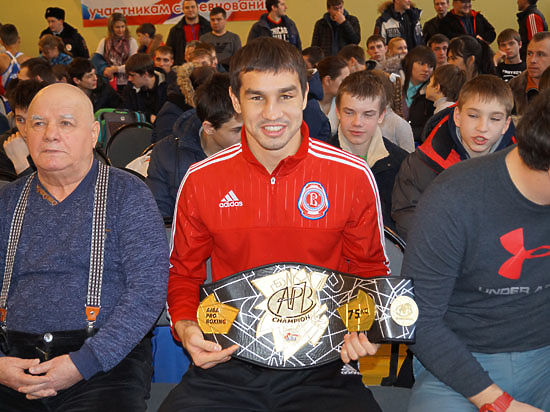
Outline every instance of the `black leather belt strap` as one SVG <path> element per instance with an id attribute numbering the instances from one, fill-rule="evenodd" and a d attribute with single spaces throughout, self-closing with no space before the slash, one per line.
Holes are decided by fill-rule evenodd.
<path id="1" fill-rule="evenodd" d="M 320 267 L 296 263 L 281 263 L 256 268 L 227 277 L 217 282 L 201 285 L 201 301 L 197 313 L 198 321 L 206 339 L 219 342 L 224 348 L 237 343 L 240 347 L 233 357 L 273 368 L 306 368 L 325 364 L 338 359 L 345 334 L 351 331 L 366 331 L 370 342 L 395 342 L 414 343 L 415 323 L 418 313 L 414 298 L 412 279 L 397 277 L 384 277 L 364 278 L 336 272 Z"/>

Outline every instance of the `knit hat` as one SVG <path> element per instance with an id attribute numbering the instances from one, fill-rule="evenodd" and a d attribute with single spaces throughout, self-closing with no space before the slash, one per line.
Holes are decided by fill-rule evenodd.
<path id="1" fill-rule="evenodd" d="M 58 19 L 60 20 L 64 20 L 65 18 L 65 12 L 63 9 L 56 7 L 48 7 L 45 12 L 45 18 L 53 17 Z"/>

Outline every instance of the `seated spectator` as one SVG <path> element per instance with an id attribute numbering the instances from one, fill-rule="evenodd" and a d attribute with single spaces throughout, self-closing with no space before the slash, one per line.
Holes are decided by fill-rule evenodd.
<path id="1" fill-rule="evenodd" d="M 127 25 L 125 16 L 120 13 L 112 13 L 107 22 L 108 36 L 100 41 L 96 51 L 92 59 L 97 74 L 104 77 L 120 92 L 127 83 L 128 79 L 125 70 L 125 64 L 129 57 L 137 53 L 138 45 L 135 39 L 131 37 Z"/>
<path id="2" fill-rule="evenodd" d="M 385 114 L 382 123 L 380 124 L 380 128 L 384 137 L 404 150 L 409 153 L 414 151 L 415 149 L 413 133 L 410 124 L 404 118 L 395 113 L 394 106 L 401 106 L 401 99 L 396 99 L 395 86 L 389 78 L 390 76 L 386 73 L 377 69 L 375 69 L 370 72 L 377 77 L 382 82 L 385 91 L 387 104 Z"/>
<path id="3" fill-rule="evenodd" d="M 154 122 L 156 115 L 167 99 L 167 84 L 165 80 L 166 76 L 162 70 L 154 68 L 152 57 L 144 53 L 138 53 L 131 56 L 126 63 L 125 68 L 129 81 L 122 92 L 123 107 L 130 110 L 143 112 L 149 121 Z"/>
<path id="4" fill-rule="evenodd" d="M 391 142 L 383 136 L 379 126 L 383 120 L 387 104 L 385 87 L 379 77 L 369 72 L 364 71 L 354 73 L 344 79 L 338 90 L 336 98 L 337 114 L 339 121 L 338 134 L 331 139 L 330 143 L 362 158 L 367 162 L 373 173 L 379 190 L 384 225 L 396 229 L 391 216 L 391 194 L 395 178 L 402 161 L 406 158 L 407 152 Z"/>
<path id="5" fill-rule="evenodd" d="M 21 41 L 16 27 L 12 24 L 4 24 L 0 26 L 0 45 L 4 46 L 4 51 L 0 55 L 0 77 L 1 75 L 0 93 L 1 95 L 5 91 L 8 84 L 11 80 L 17 78 L 18 74 L 21 69 L 21 64 L 27 60 L 27 59 L 19 49 Z"/>
<path id="6" fill-rule="evenodd" d="M 429 38 L 427 45 L 428 45 L 434 53 L 436 57 L 436 65 L 439 66 L 447 64 L 447 53 L 449 45 L 449 39 L 442 34 L 435 34 Z M 437 0 L 440 1 L 446 1 L 444 0 Z"/>
<path id="7" fill-rule="evenodd" d="M 333 136 L 337 133 L 339 121 L 336 112 L 336 106 L 335 99 L 339 87 L 341 83 L 350 73 L 349 69 L 345 61 L 341 57 L 335 56 L 330 56 L 325 58 L 318 63 L 318 68 L 323 90 L 323 98 L 320 102 L 320 106 L 324 114 L 328 117 L 331 128 L 331 136 Z"/>
<path id="8" fill-rule="evenodd" d="M 58 83 L 70 83 L 70 78 L 68 72 L 67 65 L 62 64 L 59 64 L 52 66 L 52 70 L 56 79 L 57 84 Z"/>
<path id="9" fill-rule="evenodd" d="M 496 39 L 496 33 L 494 28 L 481 13 L 472 9 L 472 0 L 453 0 L 452 10 L 442 19 L 440 25 L 441 33 L 447 36 L 451 40 L 456 37 L 464 35 L 468 35 L 484 41 L 490 44 Z"/>
<path id="10" fill-rule="evenodd" d="M 519 33 L 512 29 L 506 29 L 497 36 L 498 51 L 495 55 L 494 59 L 497 75 L 507 82 L 521 74 L 526 68 L 526 63 L 520 58 L 520 49 L 522 45 Z"/>
<path id="11" fill-rule="evenodd" d="M 361 37 L 359 20 L 344 9 L 344 0 L 326 0 L 327 12 L 315 24 L 311 44 L 311 46 L 316 46 L 322 49 L 326 57 L 336 55 L 346 44 L 359 44 Z"/>
<path id="12" fill-rule="evenodd" d="M 315 68 L 308 70 L 308 84 L 309 88 L 307 98 L 307 102 L 306 107 L 303 111 L 303 120 L 308 126 L 310 136 L 326 142 L 331 138 L 331 126 L 328 118 L 322 110 L 320 106 L 320 101 L 322 101 L 324 94 L 322 84 L 318 70 Z"/>
<path id="13" fill-rule="evenodd" d="M 189 55 L 189 62 L 198 65 L 202 66 L 211 67 L 215 69 L 217 68 L 217 62 L 215 56 L 213 58 L 211 51 L 205 48 L 200 47 L 196 47 Z"/>
<path id="14" fill-rule="evenodd" d="M 138 53 L 145 53 L 149 54 L 153 56 L 155 52 L 159 47 L 164 46 L 162 35 L 156 32 L 155 26 L 151 23 L 142 23 L 136 30 L 137 40 L 138 46 Z"/>
<path id="15" fill-rule="evenodd" d="M 379 63 L 383 62 L 385 59 L 387 51 L 387 47 L 385 41 L 383 37 L 379 35 L 371 35 L 367 40 L 366 44 L 367 46 L 367 52 L 369 55 L 371 60 L 373 60 Z"/>
<path id="16" fill-rule="evenodd" d="M 152 144 L 173 133 L 178 118 L 185 112 L 195 107 L 195 90 L 203 83 L 207 82 L 215 72 L 214 68 L 207 66 L 197 66 L 192 63 L 186 63 L 178 67 L 178 72 L 174 73 L 177 77 L 177 82 L 178 90 L 168 90 L 167 95 L 167 100 L 158 113 L 154 123 L 154 127 L 152 135 Z"/>
<path id="17" fill-rule="evenodd" d="M 432 50 L 426 46 L 417 46 L 406 55 L 402 63 L 405 76 L 403 84 L 403 94 L 402 107 L 404 118 L 409 121 L 416 142 L 420 142 L 420 136 L 426 122 L 433 114 L 434 108 L 433 103 L 426 99 L 425 92 L 428 83 L 436 65 L 436 59 Z"/>
<path id="18" fill-rule="evenodd" d="M 397 56 L 401 59 L 405 57 L 408 52 L 408 47 L 406 42 L 403 38 L 399 37 L 394 37 L 388 42 L 387 51 L 387 57 L 392 57 Z"/>
<path id="19" fill-rule="evenodd" d="M 317 65 L 325 56 L 322 49 L 316 46 L 312 46 L 302 50 L 302 55 L 307 69 L 312 69 L 317 67 Z"/>
<path id="20" fill-rule="evenodd" d="M 434 0 L 434 7 L 436 14 L 436 16 L 424 23 L 423 30 L 423 34 L 425 43 L 430 47 L 429 40 L 434 36 L 441 33 L 441 21 L 446 15 L 448 11 L 449 5 L 449 0 Z"/>
<path id="21" fill-rule="evenodd" d="M 218 61 L 224 66 L 225 70 L 229 70 L 229 63 L 231 58 L 241 47 L 241 38 L 235 33 L 231 32 L 226 29 L 227 17 L 226 11 L 221 7 L 214 7 L 210 12 L 210 24 L 213 30 L 200 36 L 199 41 L 214 45 Z"/>
<path id="22" fill-rule="evenodd" d="M 412 5 L 410 0 L 391 0 L 381 4 L 378 10 L 381 14 L 377 19 L 375 23 L 374 34 L 378 34 L 384 38 L 386 43 L 389 43 L 393 38 L 398 37 L 403 38 L 406 42 L 408 49 L 411 49 L 419 45 L 425 45 L 420 22 L 420 18 L 422 11 Z"/>
<path id="23" fill-rule="evenodd" d="M 163 70 L 166 74 L 170 73 L 171 69 L 174 64 L 173 52 L 170 46 L 161 46 L 155 50 L 154 55 L 154 66 Z"/>
<path id="24" fill-rule="evenodd" d="M 168 136 L 155 145 L 152 152 L 146 181 L 156 200 L 161 214 L 165 217 L 172 217 L 180 183 L 190 165 L 240 141 L 241 137 L 242 119 L 235 113 L 229 94 L 229 76 L 225 74 L 215 73 L 210 80 L 200 86 L 196 92 L 196 110 L 189 110 L 180 117 L 174 126 L 174 134 Z"/>
<path id="25" fill-rule="evenodd" d="M 35 80 L 21 80 L 16 82 L 16 85 L 10 88 L 8 95 L 9 103 L 13 110 L 15 121 L 15 126 L 0 136 L 0 180 L 12 181 L 19 177 L 28 175 L 34 171 L 32 163 L 29 156 L 29 151 L 25 141 L 26 131 L 27 112 L 30 104 L 35 95 L 43 88 L 49 84 Z"/>
<path id="26" fill-rule="evenodd" d="M 169 256 L 164 226 L 149 190 L 142 182 L 125 172 L 107 166 L 94 159 L 93 150 L 99 131 L 99 125 L 94 119 L 91 102 L 78 88 L 67 84 L 52 84 L 38 92 L 29 106 L 26 139 L 37 173 L 5 186 L 0 197 L 0 242 L 3 246 L 0 266 L 6 267 L 4 284 L 7 301 L 3 300 L 2 334 L 0 402 L 3 410 L 30 411 L 48 403 L 40 409 L 145 411 L 152 373 L 151 329 L 162 311 L 166 296 Z"/>
<path id="27" fill-rule="evenodd" d="M 511 80 L 509 83 L 514 95 L 515 106 L 515 110 L 518 115 L 522 115 L 526 109 L 531 99 L 537 95 L 539 91 L 539 81 L 542 74 L 550 65 L 550 32 L 541 32 L 534 35 L 528 46 L 526 64 L 526 70 L 520 75 Z"/>
<path id="28" fill-rule="evenodd" d="M 42 58 L 38 57 L 36 58 L 32 58 L 27 60 L 22 63 L 18 76 L 18 80 L 27 80 L 34 79 L 40 81 L 44 81 L 50 84 L 55 83 L 57 80 L 50 64 Z"/>
<path id="29" fill-rule="evenodd" d="M 225 72 L 226 70 L 223 65 L 219 63 L 215 47 L 213 44 L 204 42 L 199 42 L 196 46 L 194 52 L 196 57 L 196 53 L 202 49 L 208 52 L 210 56 L 211 63 L 216 70 L 220 72 Z"/>
<path id="30" fill-rule="evenodd" d="M 198 44 L 200 44 L 200 41 L 196 40 L 192 40 L 192 41 L 186 43 L 184 57 L 185 55 L 185 61 L 183 62 L 190 62 L 190 56 L 191 54 L 195 49 Z"/>
<path id="31" fill-rule="evenodd" d="M 468 35 L 464 35 L 452 39 L 449 45 L 448 54 L 448 63 L 455 65 L 466 72 L 467 81 L 481 74 L 496 74 L 493 58 L 493 52 L 486 42 L 472 37 Z"/>
<path id="32" fill-rule="evenodd" d="M 122 104 L 122 100 L 119 94 L 108 84 L 104 81 L 102 77 L 98 77 L 90 60 L 83 58 L 75 58 L 71 64 L 67 66 L 69 75 L 70 82 L 79 88 L 89 97 L 92 102 L 94 112 L 100 109 L 107 108 L 119 108 Z"/>
<path id="33" fill-rule="evenodd" d="M 360 46 L 354 44 L 350 44 L 345 46 L 339 51 L 338 56 L 342 57 L 346 62 L 351 73 L 366 70 L 366 62 L 365 53 L 364 49 Z"/>
<path id="34" fill-rule="evenodd" d="M 74 27 L 65 22 L 65 12 L 63 9 L 56 7 L 48 7 L 45 12 L 45 17 L 49 27 L 40 33 L 40 38 L 43 36 L 48 34 L 57 36 L 62 40 L 66 50 L 74 57 L 79 57 L 88 58 L 90 57 L 87 45 L 84 39 Z"/>
<path id="35" fill-rule="evenodd" d="M 547 326 L 550 303 L 548 243 L 548 225 L 550 217 L 550 92 L 545 90 L 527 109 L 517 128 L 517 146 L 483 158 L 462 163 L 441 174 L 421 199 L 404 258 L 402 272 L 413 278 L 419 311 L 415 344 L 410 346 L 415 355 L 414 368 L 416 379 L 409 402 L 408 412 L 443 411 L 526 411 L 541 412 L 550 410 L 550 331 Z"/>
<path id="36" fill-rule="evenodd" d="M 63 43 L 60 38 L 50 34 L 48 34 L 41 37 L 39 43 L 39 49 L 42 56 L 53 66 L 59 64 L 67 65 L 73 60 L 72 56 L 68 55 Z"/>
<path id="37" fill-rule="evenodd" d="M 466 76 L 465 72 L 456 66 L 449 64 L 437 67 L 434 72 L 426 89 L 426 98 L 434 103 L 434 115 L 444 110 L 456 104 L 460 90 L 466 81 Z"/>
<path id="38" fill-rule="evenodd" d="M 460 92 L 457 104 L 448 115 L 444 117 L 430 133 L 426 141 L 405 159 L 397 176 L 392 195 L 392 217 L 396 223 L 398 233 L 406 240 L 414 218 L 415 208 L 422 194 L 430 184 L 442 171 L 463 160 L 482 156 L 502 149 L 512 144 L 514 129 L 511 123 L 511 113 L 513 106 L 513 98 L 509 86 L 501 79 L 492 75 L 481 75 L 465 83 Z"/>

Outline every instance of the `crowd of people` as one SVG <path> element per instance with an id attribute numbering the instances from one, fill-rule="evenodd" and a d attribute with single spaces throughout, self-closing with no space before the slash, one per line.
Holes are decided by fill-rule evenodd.
<path id="1" fill-rule="evenodd" d="M 207 278 L 207 265 L 213 282 L 268 263 L 301 262 L 363 277 L 388 276 L 389 268 L 384 246 L 384 229 L 395 233 L 407 243 L 401 276 L 413 277 L 418 310 L 411 396 L 408 411 L 550 411 L 550 301 L 548 225 L 550 221 L 550 32 L 536 0 L 517 0 L 517 27 L 498 32 L 470 0 L 434 0 L 435 17 L 421 24 L 421 11 L 409 0 L 394 0 L 381 3 L 372 34 L 361 46 L 361 21 L 344 8 L 344 0 L 326 0 L 326 13 L 316 21 L 308 48 L 284 0 L 266 0 L 266 12 L 251 26 L 244 47 L 238 34 L 228 31 L 225 8 L 213 7 L 207 19 L 200 15 L 196 0 L 183 0 L 181 20 L 172 27 L 165 42 L 152 23 L 140 24 L 133 38 L 123 13 L 109 15 L 106 35 L 91 54 L 84 38 L 65 19 L 65 10 L 49 6 L 44 13 L 48 27 L 39 34 L 36 58 L 21 53 L 18 28 L 10 23 L 0 24 L 0 210 L 0 267 L 4 268 L 0 296 L 0 402 L 2 410 L 144 410 L 151 377 L 151 330 L 166 301 L 173 333 L 190 355 L 193 364 L 161 406 L 161 410 L 381 410 L 359 374 L 343 373 L 342 365 L 377 352 L 365 333 L 350 333 L 341 344 L 341 362 L 298 370 L 276 370 L 232 358 L 238 346 L 225 347 L 205 339 L 197 323 L 200 284 Z M 141 113 L 152 126 L 151 148 L 127 167 L 134 175 L 105 165 L 98 155 L 100 126 L 93 114 L 109 108 Z M 167 244 L 163 224 L 171 223 L 171 243 Z"/>

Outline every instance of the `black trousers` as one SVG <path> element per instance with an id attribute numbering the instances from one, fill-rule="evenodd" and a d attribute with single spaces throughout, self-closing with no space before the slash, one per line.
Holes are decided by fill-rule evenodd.
<path id="1" fill-rule="evenodd" d="M 371 392 L 362 383 L 360 375 L 344 375 L 340 373 L 343 364 L 339 362 L 304 370 L 289 371 L 269 369 L 234 359 L 209 369 L 203 369 L 193 366 L 189 370 L 183 377 L 181 382 L 172 390 L 160 407 L 159 412 L 194 411 L 270 411 L 299 412 L 316 411 L 377 412 L 381 411 Z"/>
<path id="2" fill-rule="evenodd" d="M 108 412 L 130 412 L 146 410 L 146 400 L 149 396 L 152 373 L 152 350 L 150 336 L 146 336 L 119 364 L 107 372 L 101 372 L 86 381 L 82 380 L 71 387 L 61 391 L 55 396 L 32 401 L 25 398 L 25 395 L 0 384 L 0 411 L 5 412 Z M 24 358 L 37 358 L 36 339 L 29 336 L 26 341 L 19 336 L 10 338 L 10 349 L 8 356 Z M 65 332 L 58 336 L 54 333 L 57 346 L 53 351 L 55 356 L 60 354 L 78 350 L 81 346 L 85 337 L 77 332 L 72 337 Z"/>

